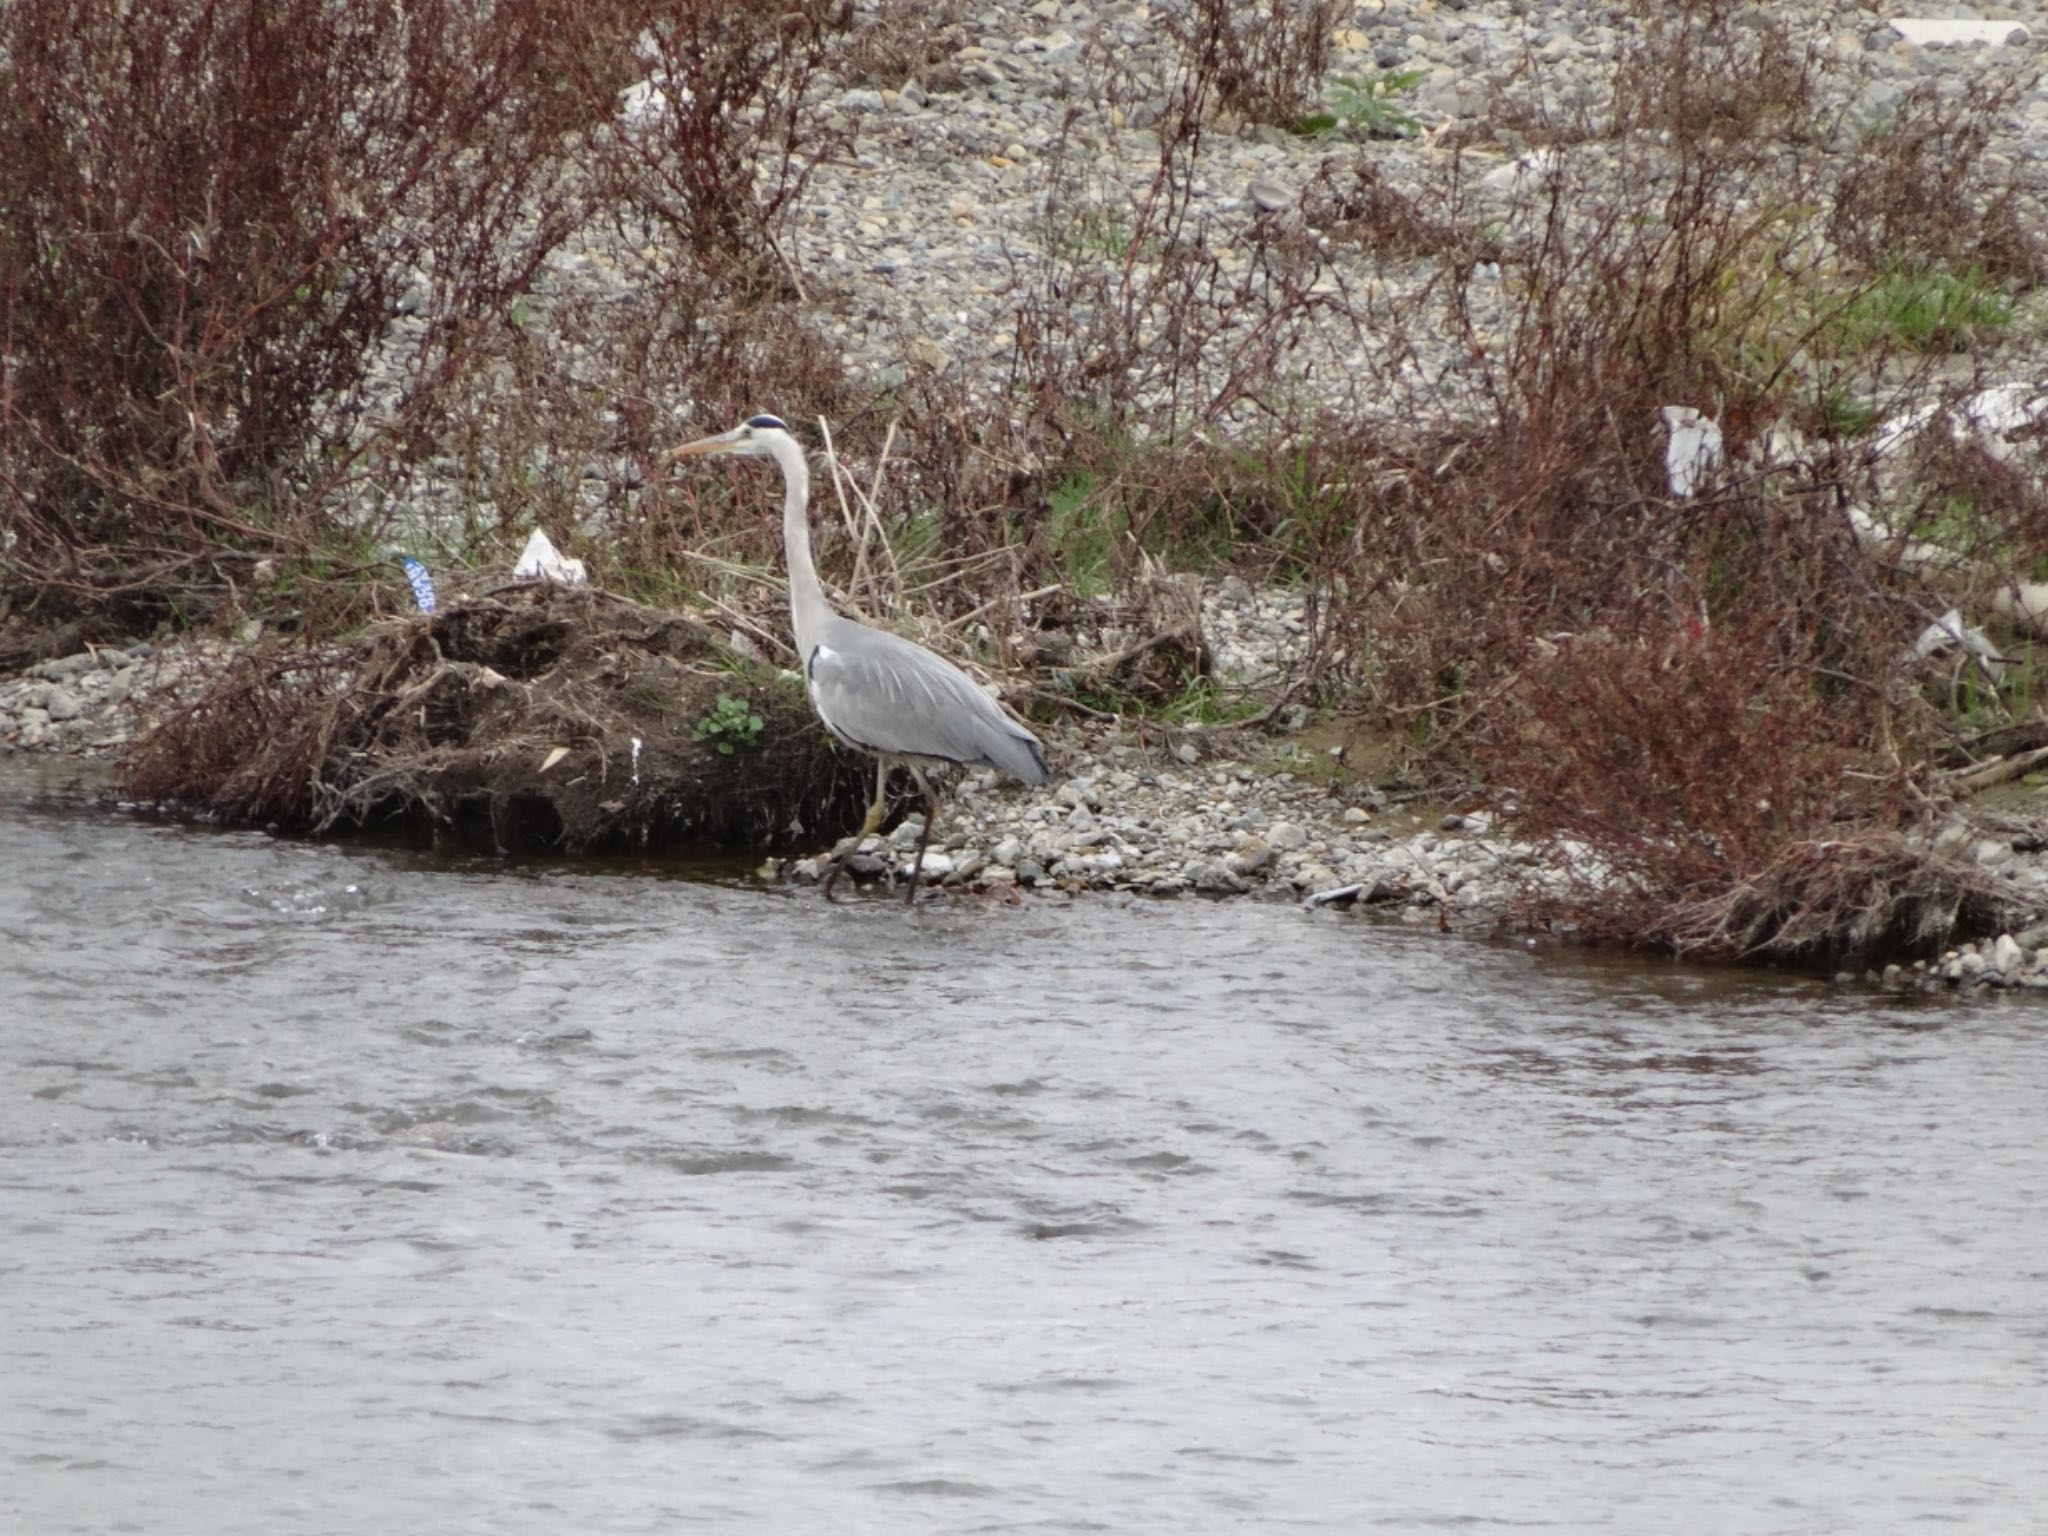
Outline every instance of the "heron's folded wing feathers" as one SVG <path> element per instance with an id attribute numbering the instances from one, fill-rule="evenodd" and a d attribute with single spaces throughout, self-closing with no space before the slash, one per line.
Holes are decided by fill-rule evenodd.
<path id="1" fill-rule="evenodd" d="M 886 632 L 843 621 L 832 626 L 806 663 L 806 678 L 813 704 L 828 727 L 842 739 L 867 750 L 994 767 L 1029 783 L 1045 783 L 1048 772 L 1036 738 L 1010 718 L 960 669 L 922 647 Z"/>

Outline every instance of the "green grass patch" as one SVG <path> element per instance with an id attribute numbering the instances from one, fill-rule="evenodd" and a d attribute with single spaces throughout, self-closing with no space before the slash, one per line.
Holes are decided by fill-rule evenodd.
<path id="1" fill-rule="evenodd" d="M 1108 567 L 1112 547 L 1126 525 L 1122 513 L 1109 502 L 1101 482 L 1091 473 L 1079 471 L 1069 475 L 1050 495 L 1048 535 L 1067 588 L 1077 595 L 1088 599 L 1101 594 L 1110 585 Z"/>
<path id="2" fill-rule="evenodd" d="M 2013 300 L 1977 268 L 1915 270 L 1899 267 L 1888 270 L 1865 292 L 1846 305 L 1830 326 L 1833 341 L 1846 352 L 1866 352 L 1886 347 L 1930 354 L 1965 351 L 1986 334 L 2008 329 L 2016 318 Z"/>
<path id="3" fill-rule="evenodd" d="M 1873 401 L 1840 384 L 1834 384 L 1823 391 L 1813 411 L 1811 425 L 1820 436 L 1854 440 L 1868 437 L 1883 422 L 1884 414 Z"/>

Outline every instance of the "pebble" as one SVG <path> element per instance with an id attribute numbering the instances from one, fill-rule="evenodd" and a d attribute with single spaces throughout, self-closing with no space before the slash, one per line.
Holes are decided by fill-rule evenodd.
<path id="1" fill-rule="evenodd" d="M 1270 869 L 1276 858 L 1275 850 L 1263 841 L 1254 840 L 1228 857 L 1226 864 L 1231 873 L 1243 877 L 1262 873 Z"/>

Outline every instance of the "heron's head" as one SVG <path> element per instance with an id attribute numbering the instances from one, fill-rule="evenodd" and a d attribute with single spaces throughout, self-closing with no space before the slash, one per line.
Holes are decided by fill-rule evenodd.
<path id="1" fill-rule="evenodd" d="M 671 457 L 678 459 L 705 456 L 734 456 L 773 457 L 773 439 L 794 441 L 786 424 L 777 416 L 762 414 L 751 417 L 730 431 L 689 443 L 675 450 Z"/>

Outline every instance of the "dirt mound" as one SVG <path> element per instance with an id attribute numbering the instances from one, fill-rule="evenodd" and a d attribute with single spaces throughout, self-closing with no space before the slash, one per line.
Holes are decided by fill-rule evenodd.
<path id="1" fill-rule="evenodd" d="M 597 590 L 540 585 L 507 589 L 343 643 L 313 647 L 283 644 L 253 649 L 133 747 L 124 764 L 126 793 L 239 822 L 315 832 L 406 824 L 480 838 L 504 850 L 588 851 L 700 844 L 818 846 L 859 824 L 872 772 L 863 760 L 838 748 L 814 719 L 798 682 L 740 656 L 701 620 L 645 607 Z"/>

